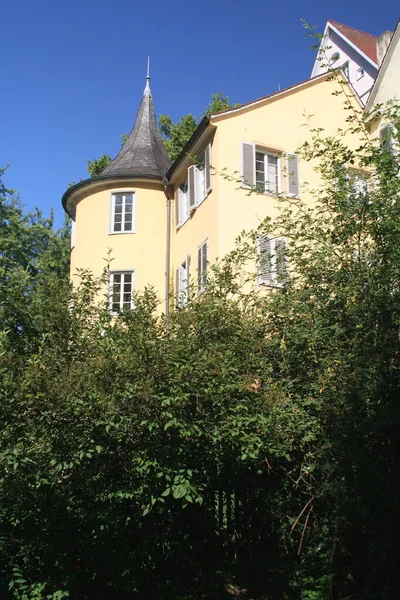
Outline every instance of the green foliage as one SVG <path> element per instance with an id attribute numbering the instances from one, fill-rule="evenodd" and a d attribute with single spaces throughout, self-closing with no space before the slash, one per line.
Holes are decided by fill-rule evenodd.
<path id="1" fill-rule="evenodd" d="M 68 218 L 59 231 L 53 231 L 53 215 L 45 219 L 39 210 L 25 215 L 16 193 L 5 188 L 2 182 L 1 177 L 4 173 L 4 168 L 0 173 L 0 313 L 1 332 L 13 344 L 20 342 L 24 344 L 28 339 L 33 342 L 37 328 L 36 305 L 40 298 L 47 293 L 52 285 L 61 286 L 67 284 L 69 275 L 70 231 Z M 30 336 L 26 335 L 29 330 Z"/>
<path id="2" fill-rule="evenodd" d="M 171 117 L 164 115 L 159 115 L 159 128 L 163 141 L 165 147 L 170 157 L 171 161 L 174 161 L 180 153 L 186 143 L 194 132 L 197 126 L 197 121 L 191 113 L 180 118 L 177 123 L 173 123 Z"/>
<path id="3" fill-rule="evenodd" d="M 191 113 L 180 118 L 177 123 L 173 122 L 169 115 L 159 115 L 159 128 L 163 141 L 165 147 L 170 157 L 171 161 L 174 161 L 183 149 L 186 143 L 197 128 L 198 122 Z M 212 100 L 204 114 L 208 115 L 238 106 L 229 104 L 229 97 L 224 97 L 221 93 L 212 94 Z"/>
<path id="4" fill-rule="evenodd" d="M 205 114 L 210 115 L 228 110 L 240 106 L 239 104 L 233 104 L 233 105 L 229 102 L 229 98 L 225 96 L 224 97 L 222 93 L 212 94 L 212 99 L 205 113 Z"/>
<path id="5" fill-rule="evenodd" d="M 99 176 L 102 172 L 111 162 L 111 158 L 109 155 L 103 154 L 99 158 L 92 161 L 88 160 L 87 163 L 87 170 L 91 178 Z"/>
<path id="6" fill-rule="evenodd" d="M 281 209 L 275 221 L 267 220 L 257 232 L 242 235 L 235 250 L 209 270 L 207 289 L 199 298 L 193 288 L 188 306 L 172 312 L 168 323 L 154 315 L 158 300 L 151 289 L 135 296 L 135 308 L 113 319 L 97 299 L 107 280 L 107 270 L 99 280 L 82 270 L 80 287 L 70 295 L 45 271 L 46 293 L 32 293 L 30 314 L 34 329 L 25 321 L 10 335 L 7 327 L 0 341 L 0 518 L 2 523 L 0 595 L 5 598 L 151 598 L 187 600 L 228 597 L 279 600 L 399 598 L 397 573 L 399 460 L 400 190 L 397 158 L 369 142 L 351 153 L 337 136 L 327 139 L 319 129 L 303 149 L 303 160 L 319 159 L 322 185 L 315 191 L 313 208 L 294 198 L 280 198 Z M 247 285 L 254 277 L 255 241 L 260 232 L 287 237 L 290 269 L 282 287 L 265 294 Z M 23 234 L 8 194 L 3 190 L 4 205 L 10 212 L 2 227 Z M 348 165 L 368 171 L 369 186 L 357 186 L 347 172 Z M 12 299 L 18 307 L 31 293 L 31 286 L 13 288 Z M 362 126 L 357 114 L 349 123 L 353 131 Z M 397 109 L 391 107 L 390 120 L 397 123 Z"/>

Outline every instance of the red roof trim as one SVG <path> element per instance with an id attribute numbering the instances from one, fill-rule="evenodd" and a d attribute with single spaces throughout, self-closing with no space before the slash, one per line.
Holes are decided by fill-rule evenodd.
<path id="1" fill-rule="evenodd" d="M 344 25 L 336 21 L 329 19 L 328 23 L 332 24 L 339 32 L 355 45 L 374 62 L 377 63 L 377 53 L 376 48 L 377 36 L 361 31 L 350 26 Z"/>

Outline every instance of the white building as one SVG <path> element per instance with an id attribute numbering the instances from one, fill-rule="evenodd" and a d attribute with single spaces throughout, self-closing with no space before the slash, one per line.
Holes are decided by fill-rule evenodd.
<path id="1" fill-rule="evenodd" d="M 366 103 L 378 73 L 379 65 L 382 61 L 391 37 L 391 32 L 386 32 L 378 37 L 328 19 L 313 68 L 311 76 L 316 76 L 331 69 L 342 68 L 345 76 L 351 84 L 363 105 Z"/>

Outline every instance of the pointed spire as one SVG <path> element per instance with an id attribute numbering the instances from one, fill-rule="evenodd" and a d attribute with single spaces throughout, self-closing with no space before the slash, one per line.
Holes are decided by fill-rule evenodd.
<path id="1" fill-rule="evenodd" d="M 149 83 L 150 79 L 150 59 L 148 56 L 146 83 L 135 124 L 126 141 L 115 158 L 103 171 L 100 175 L 122 175 L 161 179 L 169 169 L 171 162 L 165 149 L 157 126 L 152 96 Z"/>
<path id="2" fill-rule="evenodd" d="M 147 68 L 147 72 L 146 81 L 145 92 L 150 92 L 151 94 L 150 85 L 150 58 L 148 55 Z"/>

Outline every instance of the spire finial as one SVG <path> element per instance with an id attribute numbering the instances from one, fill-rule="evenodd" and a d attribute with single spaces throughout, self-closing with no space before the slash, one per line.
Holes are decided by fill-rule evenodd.
<path id="1" fill-rule="evenodd" d="M 150 78 L 150 58 L 148 55 L 147 66 L 147 71 L 146 82 L 145 93 L 146 91 L 150 92 L 150 84 L 149 86 Z"/>

